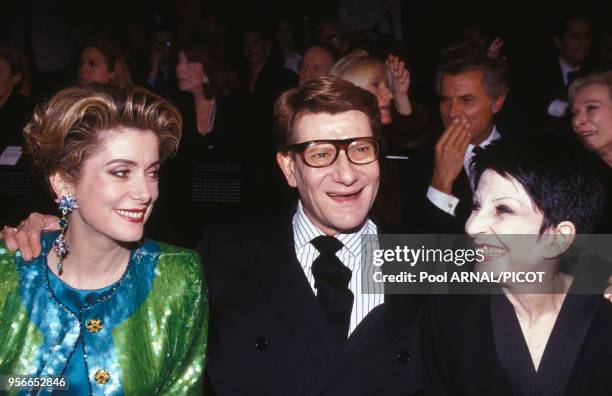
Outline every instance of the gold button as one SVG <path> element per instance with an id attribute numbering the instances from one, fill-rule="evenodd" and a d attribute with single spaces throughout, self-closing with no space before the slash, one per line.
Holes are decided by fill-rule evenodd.
<path id="1" fill-rule="evenodd" d="M 448 207 L 451 208 L 452 206 L 451 202 L 450 204 L 449 202 Z"/>
<path id="2" fill-rule="evenodd" d="M 110 380 L 110 376 L 108 372 L 103 369 L 99 369 L 94 375 L 95 381 L 99 384 L 105 384 Z"/>
<path id="3" fill-rule="evenodd" d="M 101 320 L 97 319 L 91 319 L 87 321 L 86 326 L 87 330 L 92 333 L 98 333 L 103 328 L 103 324 Z"/>

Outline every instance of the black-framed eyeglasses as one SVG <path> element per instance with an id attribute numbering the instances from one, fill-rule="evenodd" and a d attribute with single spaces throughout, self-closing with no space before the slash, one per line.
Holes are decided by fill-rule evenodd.
<path id="1" fill-rule="evenodd" d="M 344 150 L 349 161 L 354 164 L 361 165 L 372 163 L 378 159 L 380 151 L 380 144 L 378 138 L 370 137 L 355 138 L 336 140 L 315 140 L 286 146 L 286 151 L 290 151 L 298 153 L 306 165 L 317 168 L 331 166 L 337 159 L 340 151 Z"/>

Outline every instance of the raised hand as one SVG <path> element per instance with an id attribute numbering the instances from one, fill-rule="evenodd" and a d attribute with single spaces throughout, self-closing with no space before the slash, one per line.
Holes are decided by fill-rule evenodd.
<path id="1" fill-rule="evenodd" d="M 496 37 L 491 43 L 488 48 L 487 51 L 487 56 L 491 58 L 499 58 L 504 44 L 503 40 L 499 37 Z M 504 59 L 503 56 L 502 59 Z"/>
<path id="2" fill-rule="evenodd" d="M 466 118 L 462 117 L 453 120 L 451 124 L 446 129 L 436 144 L 435 149 L 435 163 L 431 186 L 436 189 L 447 194 L 451 195 L 453 184 L 461 172 L 464 162 L 465 153 L 470 141 L 470 122 Z"/>
<path id="3" fill-rule="evenodd" d="M 392 92 L 397 112 L 403 115 L 410 115 L 412 112 L 412 108 L 408 93 L 410 85 L 410 73 L 405 64 L 400 58 L 393 54 L 390 54 L 387 58 L 385 63 L 388 71 L 390 82 L 390 88 Z"/>

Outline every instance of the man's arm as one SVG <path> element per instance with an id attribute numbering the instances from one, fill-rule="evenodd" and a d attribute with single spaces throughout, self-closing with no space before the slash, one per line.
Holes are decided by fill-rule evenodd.
<path id="1" fill-rule="evenodd" d="M 31 213 L 26 220 L 22 221 L 17 228 L 9 227 L 4 227 L 1 234 L 2 239 L 6 242 L 7 248 L 12 251 L 19 250 L 24 260 L 28 261 L 39 256 L 41 252 L 40 236 L 43 231 L 51 231 L 60 229 L 59 222 L 59 218 L 55 216 L 38 213 Z"/>

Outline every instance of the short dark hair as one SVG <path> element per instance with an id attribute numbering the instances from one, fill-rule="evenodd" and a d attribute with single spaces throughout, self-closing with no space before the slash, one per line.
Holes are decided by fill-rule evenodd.
<path id="1" fill-rule="evenodd" d="M 483 75 L 484 82 L 487 92 L 491 98 L 495 99 L 508 93 L 510 88 L 508 67 L 503 59 L 489 57 L 484 49 L 474 45 L 463 43 L 444 51 L 436 75 L 436 91 L 440 95 L 441 81 L 444 75 L 456 76 L 462 74 L 472 71 L 480 71 Z"/>
<path id="2" fill-rule="evenodd" d="M 512 177 L 522 185 L 544 218 L 540 230 L 540 234 L 563 221 L 570 221 L 575 225 L 577 233 L 583 234 L 592 232 L 602 212 L 605 196 L 604 187 L 598 175 L 601 163 L 597 155 L 583 148 L 579 141 L 572 137 L 548 136 L 540 133 L 529 137 L 518 137 L 499 140 L 490 145 L 472 159 L 476 187 L 485 169 L 491 170 L 504 177 Z"/>
<path id="3" fill-rule="evenodd" d="M 585 14 L 577 13 L 572 13 L 558 16 L 553 22 L 552 29 L 552 34 L 554 38 L 561 38 L 567 31 L 570 21 L 587 21 L 592 27 L 592 22 L 590 17 Z"/>
<path id="4" fill-rule="evenodd" d="M 237 84 L 237 78 L 233 70 L 225 61 L 222 49 L 210 42 L 202 40 L 187 43 L 180 48 L 185 54 L 189 62 L 201 63 L 208 79 L 203 86 L 203 93 L 207 99 L 211 99 L 229 92 L 234 89 Z"/>
<path id="5" fill-rule="evenodd" d="M 339 56 L 338 50 L 334 47 L 328 43 L 324 42 L 316 42 L 311 44 L 306 47 L 303 53 L 305 54 L 306 52 L 312 48 L 317 48 L 321 49 L 329 54 L 333 61 L 335 62 L 338 60 Z"/>
<path id="6" fill-rule="evenodd" d="M 379 108 L 375 96 L 369 92 L 347 81 L 334 76 L 325 75 L 310 80 L 300 87 L 287 90 L 276 100 L 274 108 L 274 126 L 277 148 L 281 151 L 286 150 L 287 145 L 292 143 L 291 138 L 294 126 L 301 116 L 308 114 L 318 114 L 322 113 L 335 114 L 356 110 L 365 113 L 369 120 L 373 137 L 379 137 L 381 125 Z"/>

